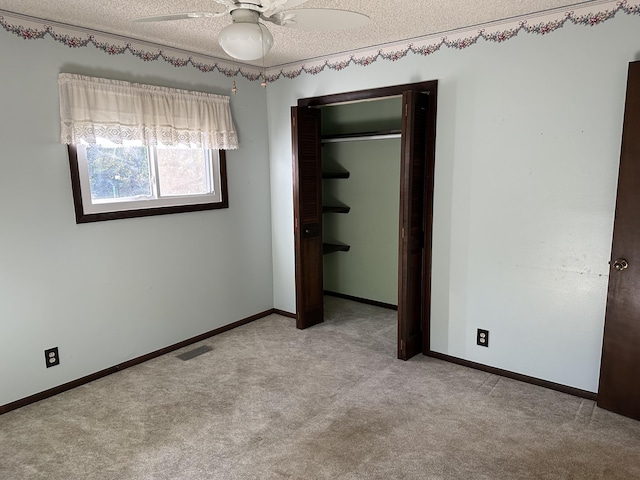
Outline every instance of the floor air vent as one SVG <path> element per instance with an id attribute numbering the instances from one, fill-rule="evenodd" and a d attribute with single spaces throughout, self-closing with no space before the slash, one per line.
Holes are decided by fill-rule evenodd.
<path id="1" fill-rule="evenodd" d="M 179 355 L 177 355 L 177 358 L 179 358 L 184 361 L 189 360 L 196 357 L 208 352 L 212 350 L 212 348 L 206 345 L 204 345 L 183 353 Z"/>

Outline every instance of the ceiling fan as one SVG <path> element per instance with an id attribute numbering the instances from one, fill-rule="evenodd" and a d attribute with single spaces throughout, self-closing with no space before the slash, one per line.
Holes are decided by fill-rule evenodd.
<path id="1" fill-rule="evenodd" d="M 218 43 L 228 55 L 239 60 L 251 61 L 264 57 L 273 46 L 273 37 L 265 25 L 260 20 L 272 23 L 279 26 L 303 30 L 340 30 L 365 26 L 369 21 L 369 17 L 360 13 L 335 9 L 293 9 L 309 0 L 213 0 L 216 6 L 209 12 L 195 12 L 145 17 L 133 19 L 138 22 L 152 22 L 199 18 L 216 18 L 229 14 L 232 18 L 233 23 L 224 27 L 218 35 Z"/>

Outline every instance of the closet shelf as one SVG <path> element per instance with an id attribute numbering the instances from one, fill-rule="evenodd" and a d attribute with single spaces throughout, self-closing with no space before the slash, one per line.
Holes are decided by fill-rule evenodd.
<path id="1" fill-rule="evenodd" d="M 322 212 L 325 213 L 349 213 L 350 209 L 350 207 L 344 206 L 323 206 L 322 208 Z"/>
<path id="2" fill-rule="evenodd" d="M 325 179 L 346 179 L 350 177 L 350 172 L 323 172 L 322 174 L 322 178 Z"/>
<path id="3" fill-rule="evenodd" d="M 361 133 L 349 134 L 327 135 L 322 137 L 321 143 L 330 143 L 345 142 L 369 140 L 387 139 L 396 138 L 401 138 L 401 130 L 389 130 L 387 131 L 363 132 Z"/>
<path id="4" fill-rule="evenodd" d="M 323 243 L 323 254 L 328 254 L 341 251 L 343 252 L 347 252 L 350 250 L 350 246 L 348 245 L 335 244 Z"/>

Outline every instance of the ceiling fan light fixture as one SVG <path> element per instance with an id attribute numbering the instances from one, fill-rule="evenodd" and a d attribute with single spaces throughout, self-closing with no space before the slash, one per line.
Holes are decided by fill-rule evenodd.
<path id="1" fill-rule="evenodd" d="M 232 57 L 241 60 L 248 61 L 260 59 L 268 53 L 273 45 L 273 37 L 269 30 L 263 25 L 258 22 L 259 18 L 259 13 L 251 10 L 242 9 L 238 9 L 231 12 L 233 23 L 223 28 L 220 32 L 218 38 L 218 42 L 225 52 Z"/>

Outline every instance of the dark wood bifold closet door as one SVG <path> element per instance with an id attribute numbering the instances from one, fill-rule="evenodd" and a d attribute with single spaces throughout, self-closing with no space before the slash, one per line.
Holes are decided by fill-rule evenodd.
<path id="1" fill-rule="evenodd" d="M 629 67 L 616 206 L 603 344 L 600 378 L 597 404 L 601 407 L 632 418 L 640 420 L 640 150 L 640 62 L 633 62 Z"/>
<path id="2" fill-rule="evenodd" d="M 292 107 L 292 119 L 294 214 L 296 301 L 296 325 L 300 330 L 319 323 L 323 321 L 323 263 L 321 185 L 321 136 L 320 111 L 314 108 Z"/>
<path id="3" fill-rule="evenodd" d="M 409 91 L 403 93 L 403 115 L 402 124 L 400 210 L 398 297 L 398 358 L 405 360 L 422 352 L 423 319 L 429 314 L 425 298 L 428 288 L 426 284 L 428 272 L 425 272 L 425 233 L 430 233 L 431 227 L 426 225 L 430 212 L 425 211 L 428 207 L 425 197 L 429 177 L 428 166 L 427 143 L 429 139 L 428 130 L 429 95 L 421 92 Z"/>
<path id="4" fill-rule="evenodd" d="M 403 96 L 402 111 L 397 113 L 402 117 L 401 142 L 401 162 L 398 270 L 398 358 L 407 359 L 421 352 L 427 354 L 430 350 L 429 326 L 430 315 L 431 252 L 437 93 L 437 81 L 423 82 L 302 99 L 292 109 L 294 217 L 295 242 L 296 324 L 297 328 L 304 328 L 323 322 L 323 295 L 321 153 L 321 107 L 350 102 L 356 102 Z"/>

